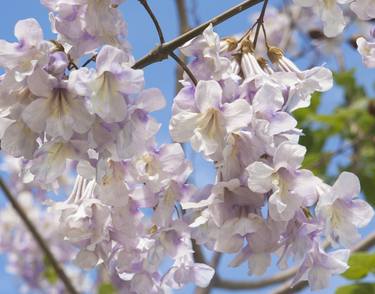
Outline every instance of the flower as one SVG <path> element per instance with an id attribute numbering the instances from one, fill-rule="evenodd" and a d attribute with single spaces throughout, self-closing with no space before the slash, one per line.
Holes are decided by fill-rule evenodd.
<path id="1" fill-rule="evenodd" d="M 170 132 L 173 139 L 177 142 L 185 142 L 190 141 L 194 150 L 201 152 L 206 156 L 212 158 L 221 157 L 221 151 L 224 144 L 223 140 L 227 133 L 235 132 L 247 126 L 251 119 L 252 114 L 250 105 L 244 99 L 238 99 L 230 103 L 222 103 L 222 89 L 217 81 L 199 81 L 192 98 L 195 102 L 195 105 L 189 109 L 174 114 L 170 122 Z"/>
<path id="2" fill-rule="evenodd" d="M 344 249 L 335 251 L 327 254 L 321 249 L 316 242 L 313 247 L 307 254 L 295 277 L 294 278 L 292 284 L 295 285 L 298 281 L 303 280 L 308 280 L 311 290 L 318 290 L 329 287 L 329 280 L 332 274 L 340 274 L 347 270 L 348 268 L 347 262 L 350 254 L 350 250 Z"/>
<path id="3" fill-rule="evenodd" d="M 351 173 L 347 172 L 343 172 L 339 176 L 335 183 L 332 187 L 327 189 L 320 195 L 316 210 L 317 217 L 321 219 L 325 226 L 327 236 L 333 243 L 339 243 L 344 246 L 350 246 L 359 240 L 360 236 L 356 229 L 366 226 L 371 220 L 374 214 L 372 207 L 366 202 L 360 199 L 355 199 L 360 193 L 360 185 L 358 177 Z"/>

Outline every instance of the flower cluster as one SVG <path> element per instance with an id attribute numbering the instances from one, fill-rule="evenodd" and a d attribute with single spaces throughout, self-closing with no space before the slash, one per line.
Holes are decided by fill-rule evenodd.
<path id="1" fill-rule="evenodd" d="M 68 162 L 74 163 L 78 174 L 72 193 L 66 201 L 52 204 L 52 212 L 58 216 L 61 234 L 80 249 L 75 259 L 77 264 L 87 269 L 103 263 L 110 271 L 111 275 L 122 280 L 119 286 L 124 292 L 145 293 L 161 293 L 171 288 L 179 288 L 191 281 L 203 287 L 208 284 L 214 273 L 212 267 L 194 262 L 189 226 L 175 216 L 176 202 L 192 193 L 193 186 L 185 185 L 192 167 L 185 159 L 184 152 L 179 144 L 156 145 L 155 138 L 160 126 L 148 113 L 164 108 L 164 98 L 159 89 L 144 89 L 143 71 L 132 69 L 134 58 L 120 46 L 116 47 L 108 44 L 107 33 L 119 36 L 120 32 L 107 32 L 103 20 L 114 20 L 97 8 L 92 1 L 77 1 L 78 5 L 61 1 L 48 1 L 49 7 L 58 10 L 53 25 L 59 33 L 59 40 L 52 42 L 45 41 L 39 24 L 33 19 L 20 20 L 15 27 L 16 43 L 1 41 L 0 64 L 5 70 L 0 81 L 2 133 L 1 146 L 4 151 L 16 157 L 26 158 L 31 181 L 49 189 L 57 189 L 59 179 L 64 172 Z M 70 29 L 76 29 L 84 35 L 95 26 L 98 30 L 91 33 L 90 38 L 98 41 L 93 48 L 103 44 L 96 57 L 96 68 L 73 68 L 72 55 L 84 53 L 81 34 L 77 42 L 68 35 Z M 77 27 L 71 15 L 63 15 L 63 11 L 77 12 L 77 20 L 84 27 Z M 160 265 L 167 260 L 172 260 L 172 264 L 167 272 L 160 272 Z M 90 13 L 104 13 L 96 18 Z M 111 11 L 116 7 L 107 5 L 104 6 Z M 97 24 L 87 24 L 95 19 Z M 58 28 L 69 30 L 59 32 Z"/>
<path id="2" fill-rule="evenodd" d="M 303 132 L 296 128 L 297 122 L 292 115 L 294 110 L 309 106 L 312 93 L 316 91 L 325 92 L 332 86 L 332 73 L 322 66 L 302 71 L 276 47 L 268 47 L 267 54 L 271 64 L 262 56 L 255 56 L 253 46 L 248 37 L 239 42 L 234 39 L 220 41 L 219 36 L 209 26 L 203 34 L 183 46 L 183 52 L 192 57 L 191 70 L 200 79 L 196 87 L 186 80 L 183 88 L 175 98 L 173 108 L 173 116 L 170 122 L 170 133 L 176 142 L 190 142 L 194 150 L 203 154 L 206 159 L 215 163 L 217 170 L 217 179 L 215 184 L 204 187 L 188 199 L 182 199 L 182 207 L 188 211 L 184 217 L 192 229 L 192 235 L 196 241 L 212 250 L 227 253 L 237 253 L 230 266 L 237 266 L 246 260 L 249 265 L 249 274 L 262 275 L 271 264 L 271 253 L 279 256 L 278 266 L 285 268 L 290 257 L 302 263 L 294 282 L 307 277 L 312 289 L 327 287 L 330 275 L 345 272 L 349 250 L 343 249 L 326 254 L 321 246 L 322 235 L 336 245 L 350 246 L 359 239 L 357 229 L 366 225 L 373 216 L 373 209 L 365 202 L 356 198 L 360 192 L 359 180 L 355 175 L 347 172 L 342 173 L 332 187 L 325 184 L 310 171 L 300 167 L 307 149 L 297 143 Z"/>
<path id="3" fill-rule="evenodd" d="M 50 12 L 50 18 L 53 30 L 58 36 L 57 40 L 65 46 L 70 56 L 74 59 L 81 57 L 84 54 L 94 50 L 105 43 L 128 51 L 130 47 L 125 39 L 127 33 L 126 24 L 117 8 L 125 0 L 73 0 L 69 1 L 63 0 L 41 0 L 42 4 L 46 6 Z"/>
<path id="4" fill-rule="evenodd" d="M 163 108 L 166 103 L 161 91 L 155 88 L 145 89 L 144 71 L 132 68 L 135 62 L 126 39 L 126 24 L 117 8 L 124 0 L 41 0 L 49 10 L 52 29 L 57 35 L 57 40 L 47 42 L 36 19 L 20 20 L 15 27 L 16 43 L 0 40 L 0 65 L 5 71 L 0 77 L 0 127 L 1 149 L 12 156 L 22 159 L 22 183 L 15 185 L 15 191 L 35 222 L 43 223 L 43 230 L 55 253 L 63 263 L 72 259 L 83 269 L 103 267 L 120 293 L 167 293 L 172 289 L 178 289 L 191 282 L 206 288 L 214 274 L 214 268 L 194 260 L 193 242 L 215 251 L 236 254 L 230 266 L 237 266 L 247 260 L 250 274 L 261 275 L 270 267 L 272 254 L 277 254 L 279 268 L 286 268 L 291 257 L 300 265 L 294 283 L 307 277 L 312 289 L 319 289 L 327 286 L 331 274 L 341 273 L 346 269 L 349 250 L 342 249 L 326 253 L 321 242 L 325 237 L 333 244 L 348 248 L 359 239 L 358 228 L 366 226 L 373 216 L 373 209 L 358 197 L 360 190 L 358 178 L 349 172 L 342 173 L 333 186 L 327 185 L 310 171 L 301 167 L 307 149 L 298 143 L 303 131 L 298 128 L 293 112 L 298 109 L 308 107 L 313 93 L 326 91 L 332 87 L 332 72 L 321 66 L 302 71 L 277 47 L 269 46 L 265 37 L 263 46 L 255 50 L 249 34 L 239 40 L 233 38 L 221 39 L 210 26 L 200 35 L 182 46 L 181 52 L 191 58 L 190 69 L 199 82 L 195 86 L 186 74 L 182 82 L 183 87 L 174 99 L 169 129 L 175 143 L 158 145 L 155 136 L 161 126 L 150 114 Z M 30 287 L 48 287 L 42 271 L 46 266 L 38 249 L 8 207 L 0 224 L 0 249 L 12 253 L 11 268 L 28 281 Z M 216 165 L 217 176 L 215 182 L 199 189 L 187 181 L 193 170 L 180 144 L 189 142 L 194 150 Z M 61 185 L 69 186 L 64 176 L 69 173 L 76 178 L 68 198 L 60 202 L 49 201 L 48 213 L 32 203 L 30 191 L 37 191 L 35 199 L 46 200 L 46 193 L 33 188 L 33 184 L 58 193 Z M 322 1 L 318 5 L 323 14 L 326 35 L 334 35 L 344 27 L 344 18 L 335 1 Z M 373 17 L 370 1 L 345 1 L 359 17 L 366 19 Z M 373 66 L 372 43 L 358 39 L 359 50 L 368 66 Z M 268 37 L 280 46 L 291 47 L 289 30 L 280 35 L 275 26 Z M 276 16 L 288 27 L 294 22 L 274 10 L 269 19 Z M 95 67 L 78 64 L 88 54 Z M 51 292 L 62 292 L 62 284 L 48 285 Z M 17 258 L 19 252 L 26 252 L 24 261 Z M 309 6 L 311 1 L 295 1 Z M 77 249 L 76 255 L 66 242 Z M 58 240 L 58 235 L 64 236 L 65 241 Z"/>

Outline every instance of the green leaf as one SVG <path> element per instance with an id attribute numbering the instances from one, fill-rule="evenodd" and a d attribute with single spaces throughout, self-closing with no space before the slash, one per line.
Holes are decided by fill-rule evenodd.
<path id="1" fill-rule="evenodd" d="M 356 284 L 344 286 L 337 289 L 335 293 L 338 294 L 370 294 L 375 293 L 375 284 L 373 283 L 358 283 L 360 284 Z"/>
<path id="2" fill-rule="evenodd" d="M 375 187 L 375 173 L 371 174 L 373 175 L 368 175 L 364 174 L 362 171 L 358 174 L 359 180 L 360 178 L 361 187 L 365 195 L 366 201 L 370 204 L 375 207 L 375 193 L 374 195 Z"/>
<path id="3" fill-rule="evenodd" d="M 108 283 L 103 283 L 99 286 L 98 293 L 99 294 L 116 294 L 116 290 L 113 286 L 112 284 Z"/>
<path id="4" fill-rule="evenodd" d="M 352 70 L 348 71 L 342 71 L 338 72 L 333 75 L 335 82 L 343 88 L 345 92 L 345 96 L 346 100 L 347 103 L 353 101 L 362 96 L 365 96 L 365 91 L 363 87 L 357 84 L 354 74 L 355 72 L 353 68 Z"/>
<path id="5" fill-rule="evenodd" d="M 345 278 L 353 280 L 356 280 L 361 279 L 365 277 L 370 273 L 374 273 L 375 271 L 375 253 L 371 253 L 357 252 L 359 253 L 354 253 L 350 256 L 348 264 L 350 266 L 348 270 L 342 274 Z"/>

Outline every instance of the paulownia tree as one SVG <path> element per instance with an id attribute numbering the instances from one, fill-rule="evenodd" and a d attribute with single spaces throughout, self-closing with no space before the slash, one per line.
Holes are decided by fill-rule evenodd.
<path id="1" fill-rule="evenodd" d="M 358 230 L 369 224 L 374 214 L 371 204 L 375 204 L 375 104 L 353 71 L 345 67 L 346 57 L 340 49 L 344 44 L 351 46 L 352 54 L 360 54 L 366 67 L 375 68 L 375 30 L 370 28 L 375 16 L 375 0 L 312 0 L 276 1 L 247 0 L 196 27 L 191 20 L 200 11 L 196 1 L 175 0 L 181 35 L 167 41 L 152 5 L 162 5 L 160 1 L 138 0 L 145 13 L 139 18 L 150 18 L 161 42 L 140 60 L 134 57 L 126 35 L 126 24 L 120 10 L 128 4 L 122 0 L 40 0 L 50 13 L 51 28 L 57 38 L 45 41 L 41 27 L 35 18 L 19 20 L 14 27 L 15 42 L 0 40 L 0 66 L 4 69 L 0 79 L 0 90 L 2 169 L 8 174 L 0 185 L 10 204 L 0 211 L 0 250 L 8 256 L 8 268 L 22 279 L 24 290 L 37 290 L 47 293 L 168 293 L 194 282 L 197 293 L 208 293 L 215 288 L 233 290 L 256 289 L 279 284 L 273 293 L 294 293 L 308 286 L 313 290 L 327 288 L 332 275 L 341 274 L 357 283 L 337 289 L 337 293 L 375 293 L 375 285 L 358 281 L 375 271 L 375 255 L 367 252 L 375 243 L 375 234 L 370 232 L 362 241 Z M 176 61 L 176 93 L 169 122 L 169 133 L 174 143 L 157 142 L 155 136 L 162 126 L 151 114 L 167 105 L 162 92 L 156 88 L 145 88 L 143 68 L 170 58 Z M 249 275 L 262 276 L 271 265 L 271 257 L 276 259 L 279 272 L 272 277 L 246 281 L 232 281 L 217 272 L 222 254 L 232 254 L 231 268 L 247 262 Z M 232 36 L 218 36 L 215 26 L 256 5 L 258 10 L 246 32 L 234 31 Z M 212 165 L 217 179 L 204 186 L 196 185 L 191 174 L 201 166 L 193 165 L 187 156 L 189 148 Z M 332 86 L 343 91 L 342 102 L 329 114 L 319 111 L 325 94 Z M 337 65 L 330 61 L 334 73 L 323 63 L 333 57 Z M 64 200 L 56 201 L 52 194 L 58 194 Z"/>

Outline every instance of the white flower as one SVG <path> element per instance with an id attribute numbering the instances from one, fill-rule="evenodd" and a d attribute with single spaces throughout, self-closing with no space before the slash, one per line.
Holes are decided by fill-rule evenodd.
<path id="1" fill-rule="evenodd" d="M 297 4 L 306 7 L 312 7 L 317 10 L 324 24 L 324 34 L 328 37 L 334 37 L 341 33 L 345 27 L 346 23 L 342 10 L 338 4 L 347 2 L 347 0 L 293 0 Z"/>
<path id="2" fill-rule="evenodd" d="M 172 118 L 170 124 L 170 132 L 173 139 L 177 142 L 185 142 L 190 141 L 194 150 L 201 152 L 206 156 L 211 157 L 220 151 L 220 157 L 224 143 L 223 141 L 226 134 L 238 131 L 248 125 L 251 120 L 252 114 L 250 105 L 244 99 L 238 99 L 230 103 L 222 103 L 222 89 L 217 81 L 200 81 L 196 87 L 193 99 L 195 100 L 196 107 L 192 109 L 182 111 L 175 114 Z"/>
<path id="3" fill-rule="evenodd" d="M 123 51 L 114 47 L 106 45 L 101 49 L 96 59 L 96 71 L 85 68 L 75 71 L 71 75 L 71 81 L 79 95 L 88 97 L 91 103 L 93 111 L 107 123 L 118 122 L 123 121 L 127 114 L 127 108 L 126 95 L 138 93 L 142 90 L 144 83 L 142 70 L 135 70 L 130 67 L 128 55 Z"/>
<path id="4" fill-rule="evenodd" d="M 375 66 L 375 41 L 371 42 L 362 37 L 361 37 L 356 40 L 356 42 L 358 46 L 358 52 L 361 54 L 363 63 L 368 67 L 370 68 L 374 68 Z"/>
<path id="5" fill-rule="evenodd" d="M 248 177 L 248 185 L 251 190 L 258 193 L 265 193 L 272 190 L 273 192 L 269 200 L 269 210 L 271 217 L 275 220 L 280 220 L 287 221 L 291 219 L 304 200 L 299 193 L 295 193 L 293 183 L 300 174 L 296 174 L 297 169 L 300 168 L 302 162 L 306 151 L 306 147 L 286 141 L 278 146 L 273 158 L 273 167 L 259 161 L 253 163 L 247 167 Z"/>
<path id="6" fill-rule="evenodd" d="M 69 140 L 75 132 L 82 134 L 88 131 L 93 122 L 93 116 L 89 114 L 88 110 L 86 109 L 85 102 L 82 97 L 78 97 L 75 91 L 68 86 L 68 82 L 63 80 L 58 80 L 41 69 L 36 69 L 34 73 L 28 80 L 30 90 L 39 98 L 30 103 L 25 109 L 22 114 L 22 118 L 30 128 L 35 132 L 40 133 L 44 131 L 49 135 L 53 137 L 61 137 L 65 140 Z"/>
<path id="7" fill-rule="evenodd" d="M 360 185 L 358 177 L 351 173 L 347 172 L 342 172 L 333 186 L 326 191 L 320 196 L 316 209 L 316 214 L 325 224 L 326 234 L 329 239 L 335 243 L 339 243 L 345 246 L 350 246 L 359 240 L 360 236 L 357 229 L 366 226 L 371 220 L 374 214 L 372 207 L 365 201 L 358 199 L 352 200 L 360 194 Z"/>

